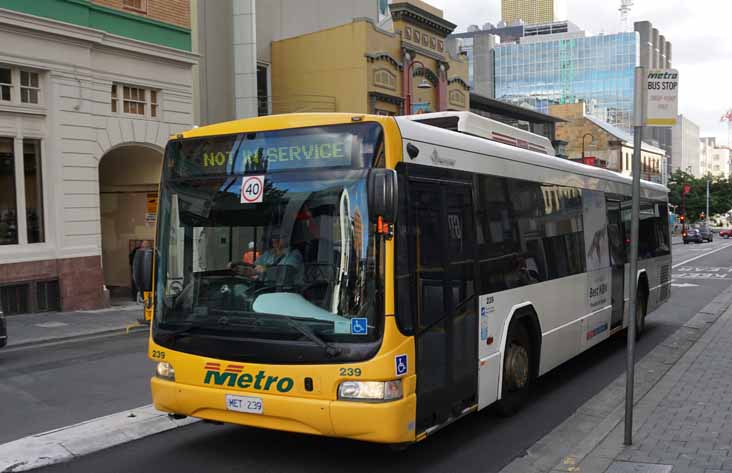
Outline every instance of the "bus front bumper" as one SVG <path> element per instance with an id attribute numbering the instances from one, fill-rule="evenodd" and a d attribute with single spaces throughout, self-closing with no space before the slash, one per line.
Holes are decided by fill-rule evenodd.
<path id="1" fill-rule="evenodd" d="M 415 441 L 416 396 L 413 394 L 396 401 L 377 403 L 323 400 L 252 392 L 246 392 L 182 384 L 153 377 L 151 383 L 153 401 L 156 409 L 166 412 L 214 421 L 270 429 L 383 443 L 403 443 Z M 227 410 L 226 394 L 242 396 L 254 396 L 261 398 L 264 406 L 262 414 L 251 414 Z"/>

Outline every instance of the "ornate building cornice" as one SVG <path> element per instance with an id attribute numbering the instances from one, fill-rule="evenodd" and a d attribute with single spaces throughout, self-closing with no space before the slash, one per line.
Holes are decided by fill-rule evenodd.
<path id="1" fill-rule="evenodd" d="M 394 21 L 398 21 L 402 20 L 425 28 L 435 33 L 446 37 L 456 29 L 457 25 L 408 3 L 395 3 L 390 5 L 390 10 Z"/>

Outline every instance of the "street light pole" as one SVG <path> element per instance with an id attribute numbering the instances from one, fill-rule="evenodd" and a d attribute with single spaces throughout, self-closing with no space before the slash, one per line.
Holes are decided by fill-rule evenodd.
<path id="1" fill-rule="evenodd" d="M 709 211 L 710 189 L 710 180 L 707 176 L 706 183 L 706 206 L 705 221 L 707 226 L 708 226 L 709 220 Z"/>
<path id="2" fill-rule="evenodd" d="M 413 60 L 415 61 L 411 61 L 407 67 L 407 83 L 403 85 L 406 87 L 405 102 L 405 115 L 412 115 L 412 90 L 413 86 L 412 77 L 412 70 L 415 65 L 419 65 L 421 68 L 426 70 L 426 68 L 422 62 L 418 60 Z M 421 88 L 428 88 L 423 86 L 424 82 L 418 86 Z"/>

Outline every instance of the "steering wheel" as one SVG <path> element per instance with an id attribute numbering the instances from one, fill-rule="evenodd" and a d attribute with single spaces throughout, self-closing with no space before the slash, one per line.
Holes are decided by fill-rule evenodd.
<path id="1" fill-rule="evenodd" d="M 258 274 L 255 265 L 243 262 L 231 262 L 229 265 L 229 269 L 234 273 L 252 279 L 257 279 Z"/>

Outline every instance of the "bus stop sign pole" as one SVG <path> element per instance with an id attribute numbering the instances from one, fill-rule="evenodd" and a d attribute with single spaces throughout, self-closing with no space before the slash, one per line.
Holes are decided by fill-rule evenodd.
<path id="1" fill-rule="evenodd" d="M 624 445 L 632 445 L 634 390 L 634 379 L 637 300 L 638 282 L 637 284 L 638 264 L 639 230 L 641 162 L 642 133 L 645 120 L 645 95 L 647 91 L 645 72 L 645 67 L 637 67 L 635 77 L 634 133 L 634 149 L 632 165 L 632 205 L 631 228 L 630 265 L 629 277 L 630 291 L 627 338 L 627 356 L 625 418 Z"/>
<path id="2" fill-rule="evenodd" d="M 631 229 L 630 266 L 629 275 L 630 293 L 627 340 L 627 359 L 624 444 L 632 445 L 635 352 L 635 342 L 637 326 L 638 276 L 639 223 L 642 133 L 645 126 L 660 127 L 670 127 L 676 125 L 678 113 L 678 97 L 679 75 L 676 69 L 648 69 L 638 66 L 635 71 L 634 138 L 634 148 L 632 168 L 632 206 Z"/>

